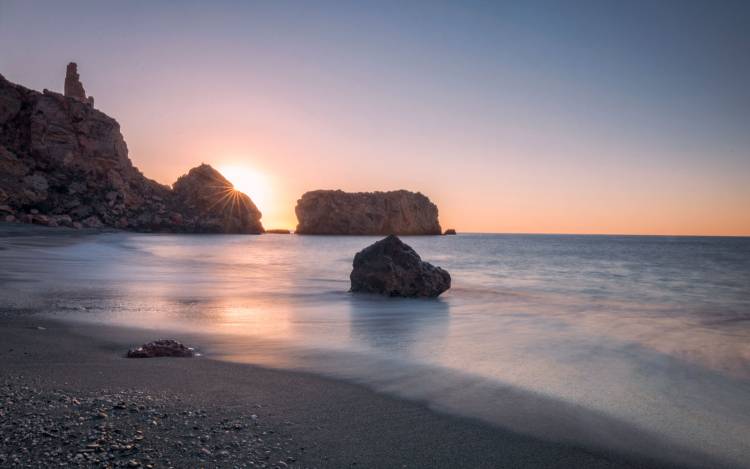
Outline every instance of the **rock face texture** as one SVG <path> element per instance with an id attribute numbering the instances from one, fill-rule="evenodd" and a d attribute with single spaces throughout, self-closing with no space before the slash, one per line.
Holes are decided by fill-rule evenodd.
<path id="1" fill-rule="evenodd" d="M 396 236 L 391 235 L 373 244 L 354 255 L 353 269 L 350 275 L 351 287 L 351 292 L 360 292 L 377 293 L 389 296 L 412 297 L 436 297 L 450 288 L 451 282 L 450 274 L 442 268 L 434 266 L 421 260 L 420 256 L 410 247 L 404 243 Z"/>
<path id="2" fill-rule="evenodd" d="M 261 214 L 250 198 L 243 193 L 234 190 L 233 185 L 217 171 L 208 165 L 202 164 L 179 178 L 173 185 L 173 194 L 176 205 L 182 208 L 183 215 L 194 221 L 193 231 L 223 233 L 259 233 L 264 231 L 260 222 Z"/>
<path id="3" fill-rule="evenodd" d="M 9 82 L 0 75 L 0 221 L 36 223 L 49 226 L 96 227 L 104 226 L 137 231 L 251 233 L 263 232 L 260 212 L 246 195 L 232 190 L 231 184 L 206 164 L 194 169 L 180 179 L 173 190 L 145 177 L 131 163 L 126 145 L 117 122 L 78 97 L 68 97 L 46 90 L 40 93 Z"/>
<path id="4" fill-rule="evenodd" d="M 295 210 L 298 221 L 296 234 L 357 235 L 437 235 L 441 234 L 437 207 L 424 195 L 403 190 L 386 192 L 356 193 L 349 193 L 338 190 L 319 190 L 305 193 L 297 202 Z"/>
<path id="5" fill-rule="evenodd" d="M 64 87 L 64 96 L 75 98 L 88 103 L 93 106 L 94 104 L 94 98 L 92 97 L 87 98 L 77 70 L 77 63 L 72 62 L 67 65 Z"/>
<path id="6" fill-rule="evenodd" d="M 156 341 L 150 342 L 134 349 L 130 349 L 126 354 L 127 358 L 144 358 L 167 357 L 194 357 L 194 350 L 173 339 L 162 339 Z"/>

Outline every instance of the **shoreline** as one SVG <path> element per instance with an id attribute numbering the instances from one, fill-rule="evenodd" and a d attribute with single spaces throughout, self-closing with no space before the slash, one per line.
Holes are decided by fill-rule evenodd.
<path id="1" fill-rule="evenodd" d="M 109 411 L 113 417 L 102 420 L 108 425 L 139 428 L 142 438 L 139 451 L 120 458 L 115 451 L 113 461 L 168 467 L 203 462 L 209 467 L 223 467 L 253 463 L 255 467 L 672 467 L 667 463 L 605 450 L 546 441 L 495 427 L 476 420 L 435 411 L 423 404 L 375 392 L 360 385 L 303 372 L 279 370 L 200 357 L 189 359 L 124 359 L 126 348 L 157 338 L 154 332 L 101 325 L 77 324 L 30 315 L 0 318 L 0 375 L 7 390 L 29 388 L 40 394 L 55 392 L 82 402 L 93 399 L 115 402 L 119 399 L 143 400 L 156 407 L 152 415 L 203 415 L 200 426 L 213 429 L 202 440 L 191 419 L 167 417 L 152 424 L 127 414 L 126 418 L 116 419 L 117 410 Z M 99 411 L 83 415 L 69 413 L 71 405 L 61 405 L 53 426 L 80 422 L 96 431 Z M 80 440 L 64 447 L 70 463 L 90 465 L 92 461 L 74 459 L 97 457 L 98 452 L 80 452 Z M 0 420 L 4 426 L 26 411 L 6 404 Z M 12 440 L 0 445 L 7 465 L 12 454 L 18 453 L 21 442 Z M 43 452 L 60 445 L 54 438 L 36 434 Z M 227 424 L 239 430 L 222 430 Z M 30 428 L 31 433 L 49 429 Z"/>
<path id="2" fill-rule="evenodd" d="M 279 229 L 272 229 L 256 234 L 204 233 L 180 233 L 170 232 L 126 230 L 113 227 L 91 228 L 52 227 L 29 223 L 0 221 L 0 236 L 23 236 L 65 234 L 92 235 L 110 233 L 126 233 L 148 235 L 205 236 L 256 236 L 266 234 L 287 234 L 308 237 L 382 237 L 387 236 L 378 234 L 362 235 L 338 234 L 312 234 L 298 233 L 291 229 L 289 233 L 278 233 Z M 628 233 L 598 233 L 514 232 L 487 232 L 461 231 L 449 236 L 527 236 L 550 237 L 580 237 L 603 238 L 609 237 L 628 238 L 663 238 L 696 239 L 709 238 L 732 239 L 750 239 L 750 234 L 734 234 L 730 235 L 710 234 L 650 234 Z M 399 235 L 399 237 L 417 237 L 422 238 L 447 236 L 442 234 L 418 235 Z"/>

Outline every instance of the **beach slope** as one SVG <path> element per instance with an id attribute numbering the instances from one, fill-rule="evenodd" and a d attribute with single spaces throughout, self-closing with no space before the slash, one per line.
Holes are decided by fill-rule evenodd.
<path id="1" fill-rule="evenodd" d="M 473 467 L 659 467 L 656 462 L 538 440 L 469 420 L 437 413 L 419 404 L 388 397 L 355 385 L 302 373 L 279 371 L 203 358 L 134 360 L 123 358 L 127 347 L 153 339 L 153 333 L 131 329 L 64 323 L 27 316 L 0 319 L 0 398 L 3 404 L 0 419 L 4 439 L 0 441 L 0 464 L 4 467 L 28 467 L 66 462 L 72 465 L 124 465 L 150 467 Z"/>

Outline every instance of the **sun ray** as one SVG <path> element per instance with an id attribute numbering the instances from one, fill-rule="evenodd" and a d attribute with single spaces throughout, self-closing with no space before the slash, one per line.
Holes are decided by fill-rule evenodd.
<path id="1" fill-rule="evenodd" d="M 236 190 L 249 196 L 255 206 L 261 210 L 268 207 L 272 202 L 272 186 L 270 178 L 263 173 L 249 166 L 237 164 L 218 165 L 219 172 L 230 181 Z M 240 205 L 246 203 L 241 197 L 237 197 L 232 202 L 239 211 Z"/>

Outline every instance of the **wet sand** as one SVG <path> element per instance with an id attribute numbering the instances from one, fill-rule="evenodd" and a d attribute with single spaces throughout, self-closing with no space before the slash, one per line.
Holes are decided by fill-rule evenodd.
<path id="1" fill-rule="evenodd" d="M 438 413 L 418 403 L 385 396 L 360 386 L 303 373 L 271 370 L 251 365 L 224 362 L 205 357 L 186 359 L 123 359 L 126 348 L 157 338 L 153 332 L 96 325 L 82 325 L 16 315 L 0 318 L 0 397 L 3 401 L 0 422 L 4 439 L 0 441 L 0 467 L 37 467 L 65 461 L 70 466 L 135 467 L 383 467 L 666 467 L 661 463 L 592 448 L 577 447 L 531 438 L 471 420 Z"/>

